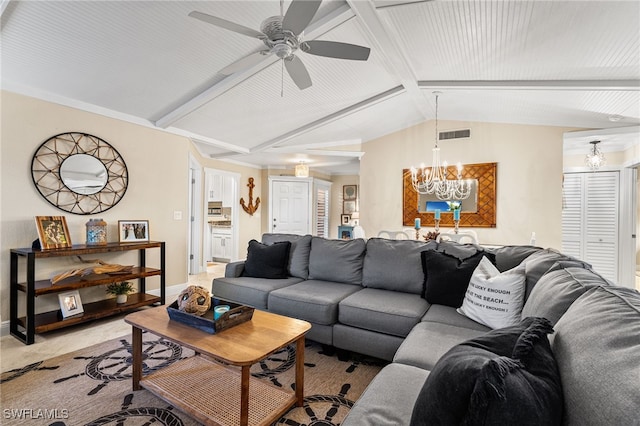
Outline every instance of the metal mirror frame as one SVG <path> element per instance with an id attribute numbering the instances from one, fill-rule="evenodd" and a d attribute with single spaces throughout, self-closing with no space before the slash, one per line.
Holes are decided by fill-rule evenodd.
<path id="1" fill-rule="evenodd" d="M 113 207 L 123 198 L 128 186 L 128 171 L 124 160 L 117 150 L 107 142 L 96 136 L 80 132 L 68 132 L 53 136 L 42 143 L 34 154 L 31 167 L 33 182 L 39 193 L 51 204 L 61 210 L 72 214 L 85 215 L 101 213 Z M 60 167 L 69 156 L 84 154 L 94 157 L 104 165 L 108 175 L 107 182 L 101 190 L 93 194 L 83 194 L 75 192 L 64 184 L 60 174 Z"/>

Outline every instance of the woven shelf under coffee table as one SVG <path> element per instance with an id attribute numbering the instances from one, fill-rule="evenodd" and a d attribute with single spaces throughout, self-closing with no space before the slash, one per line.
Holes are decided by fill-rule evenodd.
<path id="1" fill-rule="evenodd" d="M 179 406 L 205 424 L 218 424 L 223 425 L 240 424 L 241 377 L 241 373 L 199 356 L 195 356 L 173 364 L 142 379 L 141 385 L 155 394 Z M 264 381 L 250 378 L 248 425 L 269 425 L 282 416 L 297 401 L 293 392 L 287 392 Z"/>
<path id="2" fill-rule="evenodd" d="M 124 318 L 132 327 L 132 348 L 133 390 L 139 390 L 142 386 L 206 425 L 269 425 L 294 405 L 302 406 L 304 396 L 304 336 L 312 326 L 307 322 L 262 311 L 256 310 L 251 320 L 212 335 L 182 323 L 170 320 L 165 307 L 158 307 L 133 313 Z M 291 343 L 296 343 L 296 381 L 295 394 L 250 377 L 250 366 Z M 142 331 L 147 331 L 194 350 L 198 355 L 182 360 L 142 378 Z M 228 365 L 224 366 L 215 361 L 219 361 Z"/>

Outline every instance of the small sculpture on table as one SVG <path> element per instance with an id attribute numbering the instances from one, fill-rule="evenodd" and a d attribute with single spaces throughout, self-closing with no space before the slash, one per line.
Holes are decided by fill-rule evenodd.
<path id="1" fill-rule="evenodd" d="M 200 316 L 204 315 L 209 309 L 211 305 L 211 298 L 208 290 L 201 286 L 190 285 L 179 294 L 177 302 L 179 310 L 188 313 Z"/>

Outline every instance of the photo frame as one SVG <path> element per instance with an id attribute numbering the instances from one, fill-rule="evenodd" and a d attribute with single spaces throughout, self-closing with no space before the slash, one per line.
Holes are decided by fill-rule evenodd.
<path id="1" fill-rule="evenodd" d="M 58 296 L 61 310 L 63 318 L 82 314 L 84 311 L 83 307 L 78 290 L 68 291 L 70 292 L 59 293 Z"/>
<path id="2" fill-rule="evenodd" d="M 343 185 L 343 200 L 346 201 L 356 200 L 357 198 L 357 185 Z"/>
<path id="3" fill-rule="evenodd" d="M 343 214 L 350 215 L 356 211 L 356 202 L 355 200 L 353 201 L 343 201 Z"/>
<path id="4" fill-rule="evenodd" d="M 65 216 L 36 216 L 35 218 L 39 240 L 42 249 L 68 248 L 72 247 L 70 235 L 66 221 Z"/>
<path id="5" fill-rule="evenodd" d="M 349 214 L 342 214 L 341 217 L 341 224 L 343 225 L 347 225 L 350 223 L 351 217 Z"/>
<path id="6" fill-rule="evenodd" d="M 118 232 L 119 242 L 123 243 L 130 242 L 142 242 L 149 241 L 149 220 L 118 220 Z"/>

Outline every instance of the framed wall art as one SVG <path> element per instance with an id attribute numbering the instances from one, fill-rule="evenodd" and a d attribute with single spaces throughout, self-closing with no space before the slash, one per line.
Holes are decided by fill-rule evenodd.
<path id="1" fill-rule="evenodd" d="M 356 202 L 355 200 L 353 201 L 343 201 L 343 214 L 348 215 L 350 215 L 356 211 Z"/>
<path id="2" fill-rule="evenodd" d="M 70 248 L 72 245 L 70 236 L 65 217 L 63 216 L 36 216 L 35 218 L 40 244 L 42 249 L 66 248 Z"/>
<path id="3" fill-rule="evenodd" d="M 58 294 L 59 301 L 62 314 L 63 318 L 67 318 L 67 317 L 81 314 L 84 312 L 78 289 L 77 290 L 67 292 Z"/>
<path id="4" fill-rule="evenodd" d="M 349 224 L 351 219 L 350 215 L 346 214 L 342 214 L 341 217 L 341 224 L 343 225 L 347 225 Z"/>
<path id="5" fill-rule="evenodd" d="M 343 200 L 346 201 L 356 200 L 357 198 L 357 185 L 343 185 Z"/>
<path id="6" fill-rule="evenodd" d="M 119 242 L 142 242 L 149 241 L 149 220 L 139 220 L 135 221 L 129 220 L 122 220 L 118 222 L 118 228 Z"/>

